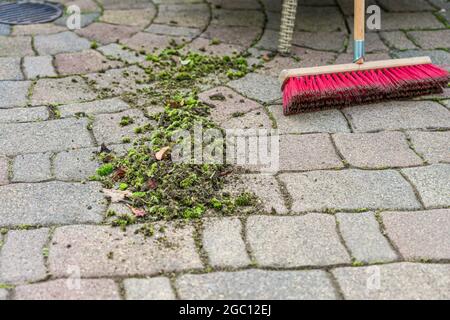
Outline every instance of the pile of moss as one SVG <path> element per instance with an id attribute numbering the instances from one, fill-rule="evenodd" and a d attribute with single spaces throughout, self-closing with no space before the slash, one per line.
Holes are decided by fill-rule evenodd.
<path id="1" fill-rule="evenodd" d="M 171 154 L 172 147 L 181 141 L 174 139 L 181 130 L 193 130 L 194 126 L 200 125 L 205 129 L 221 129 L 209 119 L 210 107 L 198 101 L 197 92 L 207 79 L 221 79 L 242 77 L 249 71 L 246 61 L 242 56 L 226 57 L 216 57 L 190 52 L 183 54 L 179 48 L 169 48 L 156 55 L 148 55 L 146 69 L 149 78 L 148 87 L 135 94 L 140 98 L 144 95 L 151 104 L 164 105 L 164 111 L 149 117 L 149 123 L 134 129 L 138 137 L 126 154 L 120 156 L 104 147 L 98 157 L 103 164 L 92 179 L 102 182 L 106 189 L 117 190 L 125 195 L 124 201 L 132 210 L 134 215 L 122 215 L 115 218 L 113 224 L 123 226 L 136 222 L 174 219 L 178 218 L 189 219 L 199 218 L 209 211 L 225 214 L 233 214 L 240 207 L 252 206 L 256 203 L 253 195 L 246 193 L 235 196 L 222 191 L 224 180 L 231 170 L 227 164 L 206 164 L 180 163 L 172 161 Z M 121 119 L 120 125 L 125 126 L 133 124 L 133 118 Z M 113 211 L 109 215 L 117 215 Z"/>

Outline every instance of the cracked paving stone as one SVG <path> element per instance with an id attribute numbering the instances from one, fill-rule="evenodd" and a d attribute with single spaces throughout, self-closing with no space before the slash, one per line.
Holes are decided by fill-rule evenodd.
<path id="1" fill-rule="evenodd" d="M 359 300 L 363 299 L 380 300 L 425 300 L 434 299 L 445 300 L 450 298 L 450 292 L 448 289 L 450 286 L 450 265 L 437 264 L 399 263 L 385 265 L 353 268 L 339 268 L 332 271 L 338 282 L 346 299 Z M 373 277 L 378 275 L 380 276 L 379 288 L 375 283 L 373 288 L 368 288 L 367 284 Z"/>
<path id="2" fill-rule="evenodd" d="M 24 73 L 28 79 L 34 79 L 40 77 L 52 77 L 57 75 L 53 66 L 53 56 L 37 56 L 35 57 L 24 57 L 23 64 Z"/>
<path id="3" fill-rule="evenodd" d="M 450 246 L 447 245 L 450 241 L 450 210 L 438 210 L 407 212 L 383 212 L 381 215 L 384 227 L 387 235 L 398 249 L 405 259 L 412 260 L 446 260 L 450 259 Z"/>
<path id="4" fill-rule="evenodd" d="M 12 37 L 0 36 L 0 57 L 15 57 L 34 56 L 35 54 L 32 48 L 32 38 L 28 36 Z"/>
<path id="5" fill-rule="evenodd" d="M 64 75 L 81 74 L 97 72 L 103 70 L 113 68 L 118 68 L 123 66 L 123 63 L 116 61 L 110 61 L 100 53 L 94 50 L 89 49 L 80 52 L 72 53 L 62 53 L 55 56 L 55 66 L 59 74 Z"/>
<path id="6" fill-rule="evenodd" d="M 121 300 L 119 290 L 114 280 L 104 279 L 81 279 L 79 288 L 69 286 L 74 281 L 66 278 L 33 284 L 31 284 L 15 287 L 15 299 L 20 300 Z"/>
<path id="7" fill-rule="evenodd" d="M 281 98 L 280 84 L 277 79 L 272 77 L 253 73 L 251 73 L 240 79 L 229 82 L 228 85 L 235 90 L 240 93 L 249 98 L 264 102 L 269 102 L 274 101 Z"/>
<path id="8" fill-rule="evenodd" d="M 450 206 L 450 164 L 437 164 L 425 167 L 403 169 L 402 171 L 416 188 L 426 208 L 446 207 Z"/>
<path id="9" fill-rule="evenodd" d="M 420 209 L 420 204 L 416 198 L 412 188 L 406 180 L 397 172 L 393 170 L 374 171 L 370 171 L 350 169 L 351 170 L 333 171 L 317 171 L 293 174 L 293 173 L 280 175 L 281 180 L 286 184 L 288 191 L 293 199 L 293 203 L 292 210 L 296 212 L 334 210 L 355 210 L 364 208 L 368 210 L 387 209 Z"/>
<path id="10" fill-rule="evenodd" d="M 90 48 L 90 42 L 86 39 L 81 38 L 76 34 L 72 32 L 65 32 L 49 35 L 39 35 L 34 38 L 34 45 L 39 55 L 54 55 L 59 53 L 70 52 L 74 52 L 79 51 Z"/>
<path id="11" fill-rule="evenodd" d="M 410 149 L 404 134 L 400 132 L 382 132 L 378 133 L 366 133 L 360 134 L 356 133 L 338 134 L 332 135 L 338 149 L 351 166 L 363 168 L 375 168 L 398 167 L 418 166 L 424 163 L 420 157 L 416 155 L 414 151 Z"/>
<path id="12" fill-rule="evenodd" d="M 355 132 L 370 132 L 382 130 L 389 130 L 425 128 L 430 129 L 450 128 L 450 112 L 444 107 L 436 102 L 428 101 L 393 101 L 383 103 L 357 107 L 353 108 L 346 108 L 343 110 L 349 119 Z"/>
<path id="13" fill-rule="evenodd" d="M 337 213 L 336 216 L 339 228 L 341 232 L 343 239 L 350 251 L 352 256 L 356 261 L 366 263 L 377 263 L 397 260 L 397 256 L 395 252 L 391 247 L 387 239 L 381 233 L 379 224 L 373 212 L 368 212 L 366 213 Z"/>
<path id="14" fill-rule="evenodd" d="M 258 264 L 262 266 L 281 267 L 321 266 L 345 263 L 350 263 L 350 257 L 345 248 L 341 243 L 337 232 L 335 218 L 331 215 L 312 213 L 307 215 L 298 217 L 286 217 L 252 216 L 248 218 L 246 226 L 247 228 L 247 240 L 251 250 Z"/>
<path id="15" fill-rule="evenodd" d="M 15 284 L 36 281 L 44 279 L 47 275 L 44 263 L 43 249 L 48 239 L 49 229 L 37 229 L 35 230 L 12 230 L 8 232 L 5 243 L 2 247 L 0 258 L 0 282 L 5 283 L 13 283 Z"/>
<path id="16" fill-rule="evenodd" d="M 49 116 L 48 108 L 44 107 L 35 107 L 33 108 L 20 108 L 4 109 L 0 109 L 0 123 L 28 122 L 41 121 L 48 120 Z"/>
<path id="17" fill-rule="evenodd" d="M 27 100 L 28 92 L 31 82 L 29 81 L 0 81 L 0 108 L 6 108 L 21 107 L 27 105 Z"/>
<path id="18" fill-rule="evenodd" d="M 34 87 L 31 102 L 32 105 L 66 104 L 70 103 L 86 101 L 95 99 L 97 96 L 89 87 L 81 77 L 77 76 L 69 77 L 57 79 L 42 79 L 38 80 Z"/>
<path id="19" fill-rule="evenodd" d="M 88 147 L 92 146 L 91 138 L 87 129 L 88 121 L 85 119 L 65 119 L 61 120 L 56 120 L 41 122 L 26 123 L 6 124 L 0 124 L 0 137 L 1 145 L 0 154 L 15 155 L 26 153 L 31 153 L 66 150 L 76 148 Z"/>
<path id="20" fill-rule="evenodd" d="M 125 279 L 123 283 L 125 291 L 125 295 L 127 300 L 175 300 L 176 298 L 171 286 L 169 278 L 164 277 L 155 277 L 157 278 L 143 279 Z"/>
<path id="21" fill-rule="evenodd" d="M 51 159 L 50 161 L 51 153 L 37 153 L 35 154 L 19 155 L 14 159 L 13 166 L 13 175 L 12 182 L 39 182 L 51 179 L 52 176 L 51 171 Z"/>
<path id="22" fill-rule="evenodd" d="M 102 214 L 106 208 L 106 202 L 101 192 L 101 186 L 99 183 L 89 182 L 85 184 L 60 182 L 54 181 L 54 182 L 23 184 L 13 184 L 0 187 L 0 201 L 2 204 L 0 211 L 0 226 L 34 225 L 67 224 L 79 223 L 98 223 L 102 221 Z"/>
<path id="23" fill-rule="evenodd" d="M 336 293 L 330 280 L 325 272 L 320 270 L 302 271 L 275 271 L 253 270 L 247 270 L 235 272 L 220 272 L 198 275 L 183 275 L 176 280 L 176 286 L 181 299 L 194 300 L 246 300 L 250 299 L 263 300 L 296 300 L 337 299 Z"/>
<path id="24" fill-rule="evenodd" d="M 106 113 L 114 113 L 126 110 L 130 108 L 128 104 L 118 98 L 110 98 L 112 99 L 99 100 L 88 102 L 71 104 L 59 106 L 58 109 L 62 118 L 85 115 L 92 115 Z"/>
<path id="25" fill-rule="evenodd" d="M 424 157 L 427 162 L 432 163 L 446 162 L 450 162 L 450 131 L 440 132 L 432 132 L 412 131 L 408 133 L 415 150 Z"/>
<path id="26" fill-rule="evenodd" d="M 20 58 L 11 57 L 7 57 L 3 58 L 0 57 L 0 81 L 7 80 L 21 80 L 24 78 L 23 77 L 20 66 Z"/>
<path id="27" fill-rule="evenodd" d="M 69 275 L 67 267 L 71 265 L 78 265 L 82 277 L 118 276 L 139 275 L 154 275 L 163 271 L 168 272 L 195 269 L 199 269 L 203 267 L 196 249 L 193 237 L 193 230 L 192 226 L 177 227 L 167 223 L 165 232 L 156 234 L 152 237 L 147 237 L 136 232 L 139 226 L 128 227 L 125 232 L 110 226 L 91 226 L 85 225 L 61 227 L 56 229 L 50 248 L 50 252 L 48 260 L 50 270 L 53 275 L 63 277 Z"/>
<path id="28" fill-rule="evenodd" d="M 139 31 L 138 27 L 119 25 L 113 25 L 105 23 L 99 23 L 95 22 L 84 28 L 79 30 L 77 30 L 77 34 L 88 39 L 92 41 L 96 41 L 104 45 L 116 42 L 130 37 Z"/>
<path id="29" fill-rule="evenodd" d="M 247 254 L 245 244 L 242 238 L 242 225 L 239 219 L 231 218 L 212 218 L 203 222 L 203 249 L 207 252 L 210 264 L 215 267 L 243 267 L 250 264 L 250 260 Z"/>
<path id="30" fill-rule="evenodd" d="M 134 63 L 143 62 L 145 61 L 145 56 L 144 56 L 125 48 L 122 46 L 118 44 L 113 43 L 108 45 L 104 46 L 98 48 L 98 51 L 102 52 L 106 57 L 116 59 L 130 63 Z"/>

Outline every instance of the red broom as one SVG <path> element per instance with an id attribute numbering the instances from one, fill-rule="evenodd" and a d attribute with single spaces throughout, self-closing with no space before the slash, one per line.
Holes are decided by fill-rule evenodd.
<path id="1" fill-rule="evenodd" d="M 283 108 L 285 116 L 316 109 L 331 107 L 340 107 L 386 100 L 411 97 L 429 94 L 442 93 L 444 88 L 448 85 L 449 75 L 447 71 L 432 64 L 431 59 L 427 57 L 391 60 L 364 63 L 365 9 L 365 0 L 355 0 L 355 24 L 354 31 L 355 35 L 354 48 L 355 59 L 353 64 L 282 70 L 280 77 L 283 93 Z"/>

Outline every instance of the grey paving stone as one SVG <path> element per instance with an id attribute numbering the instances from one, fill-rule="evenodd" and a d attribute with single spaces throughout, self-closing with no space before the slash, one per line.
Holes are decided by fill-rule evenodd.
<path id="1" fill-rule="evenodd" d="M 272 122 L 262 107 L 261 109 L 251 111 L 245 114 L 232 117 L 225 121 L 221 123 L 221 127 L 225 129 L 272 129 Z"/>
<path id="2" fill-rule="evenodd" d="M 257 0 L 210 0 L 212 1 L 208 1 L 216 7 L 219 7 L 225 9 L 241 9 L 256 10 L 261 8 L 261 7 Z"/>
<path id="3" fill-rule="evenodd" d="M 341 243 L 336 230 L 336 225 L 335 218 L 331 215 L 311 213 L 304 216 L 294 217 L 286 217 L 252 216 L 248 218 L 247 225 L 247 240 L 258 265 L 262 266 L 281 267 L 320 266 L 346 263 L 350 263 L 350 257 L 345 248 Z"/>
<path id="4" fill-rule="evenodd" d="M 0 24 L 0 36 L 8 36 L 10 34 L 11 30 L 11 29 L 10 25 L 2 24 Z"/>
<path id="5" fill-rule="evenodd" d="M 415 150 L 424 157 L 427 162 L 431 163 L 446 162 L 450 162 L 450 131 L 440 132 L 432 132 L 412 131 L 408 133 Z"/>
<path id="6" fill-rule="evenodd" d="M 36 107 L 34 108 L 20 108 L 4 109 L 0 109 L 0 123 L 28 122 L 39 121 L 47 120 L 49 116 L 48 109 L 45 107 Z"/>
<path id="7" fill-rule="evenodd" d="M 26 105 L 27 101 L 28 90 L 32 82 L 26 81 L 0 81 L 0 95 L 3 99 L 0 99 L 0 108 L 5 108 L 20 107 Z"/>
<path id="8" fill-rule="evenodd" d="M 262 174 L 246 174 L 236 180 L 238 181 L 232 181 L 225 187 L 229 192 L 237 194 L 244 192 L 252 192 L 259 198 L 264 212 L 270 213 L 275 212 L 279 214 L 284 214 L 288 212 L 288 210 L 286 206 L 278 183 L 274 176 Z"/>
<path id="9" fill-rule="evenodd" d="M 380 227 L 375 217 L 374 213 L 370 212 L 365 213 L 337 213 L 336 216 L 341 234 L 346 244 L 350 251 L 352 256 L 357 262 L 372 263 L 376 263 L 392 261 L 397 259 L 397 255 L 390 245 L 386 238 L 381 234 Z"/>
<path id="10" fill-rule="evenodd" d="M 35 55 L 32 48 L 32 41 L 31 37 L 27 36 L 12 37 L 0 36 L 0 57 L 16 57 L 31 56 Z"/>
<path id="11" fill-rule="evenodd" d="M 0 124 L 0 137 L 1 145 L 0 154 L 12 155 L 16 155 L 24 153 L 33 153 L 53 151 L 60 151 L 75 148 L 89 147 L 93 145 L 87 128 L 88 122 L 86 119 L 63 119 L 43 122 L 8 124 Z"/>
<path id="12" fill-rule="evenodd" d="M 144 28 L 152 21 L 156 14 L 155 7 L 151 7 L 144 9 L 131 9 L 109 10 L 104 10 L 100 19 L 100 21 L 109 23 L 113 24 L 122 25 L 134 26 Z"/>
<path id="13" fill-rule="evenodd" d="M 155 277 L 157 278 L 143 279 L 126 279 L 123 283 L 125 290 L 126 300 L 175 300 L 176 298 L 174 293 L 171 287 L 170 280 L 164 277 Z"/>
<path id="14" fill-rule="evenodd" d="M 31 101 L 32 105 L 64 104 L 92 100 L 96 98 L 96 94 L 90 89 L 81 77 L 77 76 L 69 77 L 57 79 L 42 79 L 38 80 L 33 90 Z"/>
<path id="15" fill-rule="evenodd" d="M 79 266 L 81 277 L 115 276 L 144 275 L 154 275 L 163 271 L 168 272 L 202 268 L 202 264 L 196 251 L 193 236 L 193 228 L 189 226 L 178 227 L 168 224 L 163 234 L 159 232 L 153 237 L 145 237 L 135 231 L 141 226 L 128 227 L 126 232 L 110 226 L 69 226 L 56 229 L 50 249 L 49 266 L 51 273 L 56 276 L 68 276 L 67 267 L 73 265 Z"/>
<path id="16" fill-rule="evenodd" d="M 56 182 L 22 184 L 13 184 L 0 187 L 0 198 L 2 205 L 0 212 L 0 226 L 34 225 L 65 224 L 76 223 L 99 223 L 102 219 L 102 215 L 106 207 L 106 202 L 101 192 L 101 184 L 90 182 L 83 184 Z"/>
<path id="17" fill-rule="evenodd" d="M 37 56 L 35 57 L 24 57 L 23 64 L 24 71 L 27 79 L 34 79 L 40 77 L 50 77 L 57 76 L 53 66 L 53 58 L 50 56 Z"/>
<path id="18" fill-rule="evenodd" d="M 331 140 L 328 134 L 308 134 L 306 135 L 288 135 L 280 136 L 280 169 L 284 171 L 309 170 L 329 169 L 345 167 L 336 153 Z"/>
<path id="19" fill-rule="evenodd" d="M 117 59 L 128 62 L 129 63 L 134 63 L 141 62 L 145 61 L 145 56 L 137 54 L 137 53 L 127 49 L 120 45 L 118 44 L 112 43 L 105 46 L 99 47 L 98 50 L 103 53 L 106 57 L 111 58 Z"/>
<path id="20" fill-rule="evenodd" d="M 43 249 L 48 239 L 49 229 L 26 230 L 12 230 L 8 232 L 5 243 L 2 248 L 0 256 L 0 282 L 5 283 L 12 283 L 16 284 L 41 280 L 46 277 L 46 269 L 44 262 Z"/>
<path id="21" fill-rule="evenodd" d="M 436 30 L 434 31 L 421 31 L 409 32 L 409 34 L 422 49 L 429 49 L 446 48 L 450 48 L 450 30 Z"/>
<path id="22" fill-rule="evenodd" d="M 158 15 L 153 22 L 155 23 L 162 24 L 173 25 L 185 27 L 192 27 L 202 29 L 209 23 L 210 15 L 208 6 L 204 3 L 197 3 L 195 4 L 163 4 L 159 5 Z"/>
<path id="23" fill-rule="evenodd" d="M 277 50 L 279 35 L 279 31 L 267 29 L 265 29 L 262 36 L 256 44 L 255 47 L 268 50 L 275 51 Z"/>
<path id="24" fill-rule="evenodd" d="M 262 31 L 261 29 L 256 27 L 231 26 L 218 26 L 211 25 L 207 29 L 201 36 L 208 39 L 216 39 L 223 43 L 227 43 L 236 44 L 244 47 L 248 46 L 258 39 Z"/>
<path id="25" fill-rule="evenodd" d="M 424 204 L 427 208 L 446 207 L 450 206 L 450 165 L 444 164 L 438 164 L 426 167 L 403 169 L 402 171 L 417 189 Z"/>
<path id="26" fill-rule="evenodd" d="M 100 13 L 94 12 L 90 13 L 82 13 L 80 17 L 80 28 L 84 28 L 88 26 L 94 22 L 100 15 Z M 66 27 L 67 25 L 68 15 L 61 17 L 54 22 L 56 25 Z"/>
<path id="27" fill-rule="evenodd" d="M 151 121 L 143 116 L 143 114 L 140 110 L 134 109 L 114 114 L 106 114 L 98 115 L 95 120 L 93 126 L 93 132 L 96 139 L 98 143 L 112 144 L 117 143 L 122 143 L 123 138 L 128 138 L 132 139 L 136 137 L 136 134 L 134 132 L 134 128 L 142 125 Z M 131 117 L 134 122 L 126 126 L 121 126 L 120 123 L 122 117 Z"/>
<path id="28" fill-rule="evenodd" d="M 428 29 L 438 29 L 444 27 L 442 23 L 430 12 L 424 12 L 392 13 L 394 12 L 388 13 L 383 13 L 383 18 L 382 27 L 384 31 L 395 30 L 408 30 L 415 29 L 419 30 Z"/>
<path id="29" fill-rule="evenodd" d="M 447 52 L 442 50 L 407 50 L 405 51 L 393 52 L 393 55 L 397 58 L 408 58 L 422 56 L 429 56 L 433 62 L 434 63 L 442 66 L 449 70 L 448 64 L 449 66 L 450 62 L 450 53 Z"/>
<path id="30" fill-rule="evenodd" d="M 17 25 L 13 26 L 12 34 L 10 35 L 15 36 L 20 36 L 27 35 L 32 36 L 50 34 L 56 33 L 64 31 L 67 31 L 67 29 L 60 26 L 58 26 L 52 23 L 37 23 L 35 24 Z"/>
<path id="31" fill-rule="evenodd" d="M 390 0 L 380 0 L 379 2 L 382 7 L 388 11 L 397 12 L 402 12 L 407 11 L 405 12 L 418 11 L 434 11 L 434 8 L 427 2 L 423 0 L 394 0 L 396 1 Z"/>
<path id="32" fill-rule="evenodd" d="M 367 53 L 366 56 L 367 61 L 375 61 L 390 60 L 391 56 L 386 52 L 383 53 L 379 52 L 377 53 Z M 334 62 L 334 64 L 347 64 L 352 62 L 353 60 L 353 54 L 351 53 L 341 53 L 343 54 L 339 54 L 337 58 Z"/>
<path id="33" fill-rule="evenodd" d="M 410 40 L 408 38 L 404 32 L 402 31 L 393 31 L 391 32 L 382 32 L 381 31 L 380 36 L 390 48 L 393 48 L 398 50 L 415 49 L 417 48 L 415 44 Z"/>
<path id="34" fill-rule="evenodd" d="M 95 50 L 90 49 L 78 52 L 70 53 L 61 53 L 56 55 L 54 63 L 57 70 L 60 75 L 68 75 L 85 74 L 95 72 L 99 72 L 107 69 L 114 68 L 123 67 L 123 63 L 119 61 L 111 61 L 105 58 L 102 54 Z"/>
<path id="35" fill-rule="evenodd" d="M 247 254 L 244 242 L 241 235 L 242 231 L 242 226 L 239 219 L 231 218 L 213 218 L 203 222 L 203 249 L 207 252 L 210 264 L 215 267 L 242 267 L 250 264 L 250 260 Z"/>
<path id="36" fill-rule="evenodd" d="M 8 159 L 5 157 L 0 156 L 0 186 L 3 185 L 8 184 L 9 178 L 8 179 L 9 174 L 8 165 Z"/>
<path id="37" fill-rule="evenodd" d="M 97 43 L 104 44 L 116 43 L 117 42 L 131 37 L 139 31 L 139 27 L 120 25 L 115 25 L 106 23 L 96 22 L 86 27 L 76 31 L 77 34 L 92 41 L 96 41 Z"/>
<path id="38" fill-rule="evenodd" d="M 121 0 L 101 0 L 99 1 L 105 9 L 142 9 L 150 7 L 153 7 L 153 3 L 147 0 L 129 0 L 125 1 Z M 158 1 L 152 1 L 155 3 L 165 3 L 171 0 L 166 0 L 168 1 L 163 0 L 163 1 L 156 2 Z M 177 3 L 182 2 L 177 0 L 178 1 L 172 1 Z"/>
<path id="39" fill-rule="evenodd" d="M 171 36 L 182 37 L 183 37 L 187 39 L 192 39 L 197 36 L 202 32 L 200 29 L 196 28 L 184 27 L 180 27 L 172 25 L 156 24 L 153 24 L 144 31 L 156 34 Z"/>
<path id="40" fill-rule="evenodd" d="M 82 116 L 99 114 L 104 113 L 113 113 L 117 112 L 124 111 L 130 108 L 128 104 L 118 98 L 113 98 L 109 99 L 92 101 L 92 102 L 77 103 L 60 106 L 57 108 L 60 112 L 60 116 L 63 118 L 75 116 Z"/>
<path id="41" fill-rule="evenodd" d="M 298 115 L 284 116 L 282 106 L 280 105 L 274 105 L 269 107 L 269 109 L 277 123 L 277 127 L 281 135 L 282 134 L 315 133 L 326 132 L 330 133 L 341 132 L 350 132 L 350 130 L 346 120 L 342 113 L 338 110 L 333 109 L 331 110 L 326 110 L 315 112 L 311 112 Z"/>
<path id="42" fill-rule="evenodd" d="M 414 194 L 413 190 L 409 184 L 402 177 L 398 172 L 392 170 L 376 171 L 355 170 L 351 169 L 340 171 L 317 171 L 313 172 L 292 174 L 293 173 L 280 175 L 281 180 L 285 183 L 290 194 L 293 199 L 293 203 L 292 210 L 298 212 L 333 209 L 344 210 L 369 209 L 419 209 L 420 205 Z"/>
<path id="43" fill-rule="evenodd" d="M 213 9 L 212 16 L 211 25 L 224 26 L 232 26 L 255 27 L 262 28 L 264 21 L 264 16 L 262 12 L 253 10 L 237 10 L 217 9 Z"/>
<path id="44" fill-rule="evenodd" d="M 407 212 L 385 212 L 381 214 L 383 222 L 387 235 L 393 242 L 405 259 L 412 260 L 427 260 L 431 259 L 438 260 L 450 259 L 450 232 L 450 210 L 438 210 Z"/>
<path id="45" fill-rule="evenodd" d="M 412 129 L 421 128 L 427 128 L 434 129 L 450 127 L 450 112 L 444 107 L 437 103 L 429 101 L 394 101 L 377 104 L 344 109 L 345 113 L 350 120 L 352 126 L 355 132 L 370 132 L 382 130 Z"/>
<path id="46" fill-rule="evenodd" d="M 342 31 L 346 30 L 345 20 L 340 12 L 338 7 L 334 6 L 313 7 L 311 6 L 301 6 L 297 12 L 297 16 L 295 29 L 300 31 L 319 32 L 323 32 Z"/>
<path id="47" fill-rule="evenodd" d="M 23 77 L 20 66 L 20 58 L 8 57 L 4 57 L 6 58 L 0 58 L 0 81 L 7 80 L 21 80 L 24 78 Z"/>
<path id="48" fill-rule="evenodd" d="M 307 32 L 302 32 L 298 31 L 294 33 L 292 43 L 298 46 L 317 50 L 338 52 L 343 50 L 347 35 L 342 32 L 319 32 L 315 33 Z"/>
<path id="49" fill-rule="evenodd" d="M 20 300 L 121 300 L 119 290 L 114 280 L 104 279 L 81 279 L 79 283 L 73 279 L 60 279 L 50 281 L 20 286 L 15 288 L 15 299 Z"/>
<path id="50" fill-rule="evenodd" d="M 361 133 L 363 134 L 354 133 L 335 134 L 333 137 L 337 147 L 345 159 L 353 166 L 364 168 L 406 167 L 407 166 L 421 165 L 424 162 L 410 149 L 404 134 L 400 132 L 381 132 L 379 133 Z"/>
<path id="51" fill-rule="evenodd" d="M 51 178 L 51 163 L 50 159 L 51 155 L 50 153 L 38 153 L 34 154 L 20 155 L 14 159 L 13 166 L 13 175 L 12 182 L 38 182 L 47 180 Z"/>
<path id="52" fill-rule="evenodd" d="M 231 56 L 243 53 L 246 48 L 238 45 L 232 44 L 223 43 L 215 44 L 209 39 L 204 38 L 200 36 L 183 48 L 183 52 L 187 53 L 188 52 L 195 52 L 201 54 L 205 54 L 217 56 Z"/>
<path id="53" fill-rule="evenodd" d="M 243 78 L 229 82 L 228 85 L 248 98 L 253 99 L 264 102 L 269 102 L 274 101 L 281 98 L 280 86 L 277 79 L 272 77 L 254 73 L 250 73 Z"/>
<path id="54" fill-rule="evenodd" d="M 54 159 L 54 166 L 55 178 L 59 180 L 68 181 L 83 181 L 94 175 L 99 166 L 99 162 L 94 159 L 98 148 L 89 148 L 87 149 L 82 149 L 66 151 L 57 154 Z"/>
<path id="55" fill-rule="evenodd" d="M 275 300 L 295 300 L 338 299 L 329 279 L 324 271 L 317 270 L 309 271 L 277 271 L 247 270 L 236 272 L 221 272 L 198 275 L 184 275 L 178 278 L 176 282 L 176 286 L 181 299 L 196 300 Z"/>
<path id="56" fill-rule="evenodd" d="M 3 301 L 8 299 L 9 294 L 8 290 L 4 289 L 0 289 L 0 301 Z M 1 31 L 1 25 L 0 27 L 0 33 Z"/>
<path id="57" fill-rule="evenodd" d="M 370 33 L 370 32 L 366 34 L 365 38 L 365 43 L 366 48 L 365 49 L 367 53 L 376 52 L 385 52 L 389 51 L 389 49 L 383 42 L 380 38 L 379 34 L 377 33 Z M 347 52 L 352 53 L 353 53 L 353 41 L 349 41 L 349 44 L 347 48 Z M 353 39 L 353 35 L 351 35 L 350 38 Z"/>
<path id="58" fill-rule="evenodd" d="M 445 300 L 450 298 L 450 292 L 448 289 L 450 285 L 450 279 L 448 276 L 450 272 L 450 265 L 434 264 L 402 263 L 396 263 L 379 266 L 375 266 L 352 268 L 343 268 L 335 269 L 333 272 L 338 281 L 345 298 L 355 300 L 367 299 L 374 300 L 425 300 L 434 299 Z"/>
<path id="59" fill-rule="evenodd" d="M 73 32 L 69 31 L 50 35 L 39 35 L 34 38 L 34 45 L 39 55 L 54 55 L 59 53 L 68 52 L 73 52 L 80 51 L 90 48 L 90 43 L 87 39 L 83 39 Z"/>

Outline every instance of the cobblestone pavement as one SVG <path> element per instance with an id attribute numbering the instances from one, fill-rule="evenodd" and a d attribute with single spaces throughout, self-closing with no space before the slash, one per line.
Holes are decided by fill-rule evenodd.
<path id="1" fill-rule="evenodd" d="M 280 0 L 59 0 L 64 3 L 80 5 L 83 13 L 83 28 L 75 32 L 66 30 L 64 18 L 49 24 L 8 27 L 0 24 L 0 228 L 0 299 L 175 299 L 391 299 L 450 299 L 450 88 L 439 96 L 283 117 L 281 110 L 279 85 L 275 77 L 282 68 L 350 62 L 351 0 L 301 0 L 294 39 L 294 52 L 300 59 L 276 56 L 256 72 L 201 94 L 206 102 L 215 91 L 225 93 L 229 101 L 208 101 L 214 105 L 213 118 L 226 128 L 258 127 L 278 129 L 281 133 L 281 172 L 275 176 L 263 176 L 253 172 L 245 176 L 245 185 L 263 199 L 264 210 L 253 216 L 213 217 L 179 228 L 167 222 L 165 236 L 172 246 L 161 246 L 155 238 L 143 238 L 130 228 L 125 233 L 106 225 L 105 213 L 109 206 L 98 183 L 86 182 L 97 166 L 92 156 L 102 142 L 120 149 L 123 136 L 132 136 L 133 132 L 117 125 L 123 114 L 134 117 L 137 124 L 145 119 L 143 111 L 131 107 L 120 98 L 121 93 L 139 86 L 144 57 L 134 52 L 164 47 L 173 39 L 186 42 L 188 48 L 221 55 L 249 50 L 250 61 L 259 62 L 261 56 L 276 48 L 280 16 Z M 449 2 L 444 0 L 418 0 L 410 1 L 376 0 L 383 10 L 382 31 L 368 33 L 369 59 L 430 55 L 437 64 L 450 66 Z M 98 91 L 113 86 L 113 91 L 99 99 Z M 231 116 L 236 109 L 245 113 L 237 120 Z M 212 38 L 220 39 L 220 44 L 213 45 Z M 91 117 L 77 117 L 81 112 Z"/>

